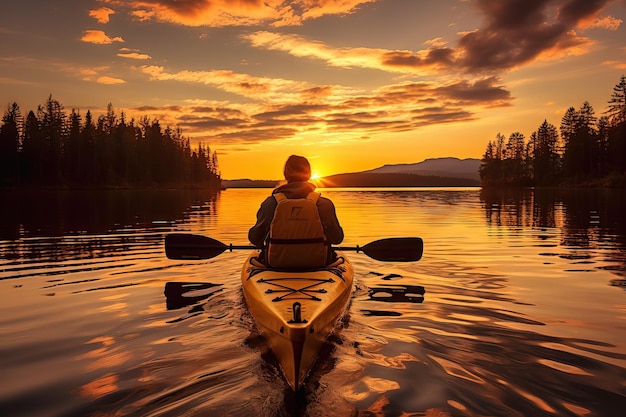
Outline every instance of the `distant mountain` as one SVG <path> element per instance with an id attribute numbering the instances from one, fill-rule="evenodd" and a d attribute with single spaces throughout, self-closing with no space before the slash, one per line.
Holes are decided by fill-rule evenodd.
<path id="1" fill-rule="evenodd" d="M 480 159 L 476 159 L 472 158 L 462 159 L 451 157 L 437 158 L 427 159 L 419 163 L 387 165 L 368 171 L 364 171 L 364 173 L 406 173 L 430 176 L 464 178 L 479 181 L 479 167 L 481 163 Z"/>
<path id="2" fill-rule="evenodd" d="M 221 184 L 223 188 L 273 188 L 281 181 L 277 180 L 262 180 L 240 179 L 235 180 L 222 180 Z"/>
<path id="3" fill-rule="evenodd" d="M 364 172 L 352 173 L 340 174 L 324 177 L 319 180 L 319 186 L 328 188 L 343 187 L 463 187 L 476 186 L 480 185 L 478 180 L 473 179 L 447 176 L 422 175 L 413 173 L 386 173 Z"/>
<path id="4" fill-rule="evenodd" d="M 324 187 L 428 187 L 439 186 L 443 187 L 462 186 L 480 186 L 479 172 L 480 160 L 471 158 L 465 159 L 451 157 L 426 159 L 420 163 L 387 165 L 374 169 L 360 172 L 331 175 L 320 179 L 319 186 Z M 241 179 L 237 180 L 222 180 L 222 187 L 227 188 L 274 188 L 280 181 L 276 180 L 260 180 Z"/>

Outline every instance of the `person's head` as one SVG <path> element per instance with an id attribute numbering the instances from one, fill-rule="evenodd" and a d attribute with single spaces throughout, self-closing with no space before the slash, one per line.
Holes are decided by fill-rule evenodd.
<path id="1" fill-rule="evenodd" d="M 308 181 L 311 176 L 311 168 L 308 160 L 304 157 L 296 155 L 290 155 L 285 164 L 284 171 L 284 175 L 287 182 Z"/>

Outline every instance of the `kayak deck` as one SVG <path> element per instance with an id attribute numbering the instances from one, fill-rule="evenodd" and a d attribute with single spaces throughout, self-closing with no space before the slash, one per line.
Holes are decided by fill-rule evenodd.
<path id="1" fill-rule="evenodd" d="M 351 263 L 339 254 L 338 261 L 320 270 L 310 271 L 280 271 L 268 269 L 256 260 L 259 252 L 254 250 L 243 265 L 242 272 L 242 283 L 243 291 L 248 307 L 261 334 L 265 337 L 279 364 L 288 383 L 294 391 L 298 390 L 317 358 L 320 348 L 335 328 L 337 322 L 346 310 L 351 294 L 354 274 Z"/>

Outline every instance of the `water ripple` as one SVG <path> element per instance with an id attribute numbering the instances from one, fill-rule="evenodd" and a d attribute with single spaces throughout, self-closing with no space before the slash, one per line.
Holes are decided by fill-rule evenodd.
<path id="1" fill-rule="evenodd" d="M 426 251 L 420 263 L 384 263 L 350 252 L 357 275 L 349 309 L 326 344 L 301 393 L 292 395 L 264 338 L 259 335 L 247 310 L 240 286 L 240 269 L 248 253 L 235 251 L 204 261 L 171 261 L 164 256 L 163 236 L 170 231 L 199 233 L 237 244 L 246 242 L 246 225 L 269 190 L 229 190 L 218 197 L 189 204 L 172 203 L 180 213 L 160 213 L 140 223 L 125 211 L 124 218 L 95 226 L 74 222 L 58 213 L 65 223 L 23 219 L 24 229 L 0 240 L 0 409 L 11 417 L 112 416 L 390 416 L 611 416 L 626 408 L 626 357 L 624 281 L 626 237 L 621 200 L 598 208 L 608 196 L 573 201 L 571 196 L 544 195 L 542 191 L 523 191 L 521 198 L 471 190 L 324 190 L 335 201 L 347 238 L 346 245 L 363 244 L 384 236 L 423 236 Z"/>

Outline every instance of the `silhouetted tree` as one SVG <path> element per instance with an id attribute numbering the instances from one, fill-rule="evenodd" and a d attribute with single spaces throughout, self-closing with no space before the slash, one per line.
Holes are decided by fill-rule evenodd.
<path id="1" fill-rule="evenodd" d="M 505 175 L 509 183 L 519 185 L 526 183 L 525 172 L 524 166 L 525 166 L 524 156 L 525 146 L 525 139 L 523 134 L 519 132 L 515 132 L 510 135 L 506 145 L 504 166 Z"/>
<path id="2" fill-rule="evenodd" d="M 560 172 L 560 156 L 558 150 L 558 135 L 556 127 L 545 120 L 538 129 L 535 134 L 534 161 L 533 171 L 536 184 L 547 185 L 554 184 L 556 181 Z"/>
<path id="3" fill-rule="evenodd" d="M 28 114 L 25 123 L 22 141 L 21 158 L 20 157 L 21 177 L 23 182 L 30 185 L 43 183 L 44 169 L 44 162 L 45 144 L 41 130 L 39 121 L 32 109 Z"/>
<path id="4" fill-rule="evenodd" d="M 609 122 L 614 126 L 626 122 L 626 76 L 622 75 L 618 84 L 614 87 L 607 112 L 609 117 Z"/>
<path id="5" fill-rule="evenodd" d="M 513 185 L 518 186 L 528 184 L 529 180 L 525 157 L 526 151 L 526 147 L 523 134 L 516 132 L 511 134 L 505 146 L 504 142 L 505 138 L 500 132 L 496 137 L 496 141 L 488 142 L 486 150 L 479 169 L 479 174 L 484 185 Z"/>
<path id="6" fill-rule="evenodd" d="M 626 76 L 622 75 L 619 83 L 614 88 L 612 96 L 609 102 L 608 114 L 610 127 L 608 142 L 608 146 L 610 158 L 610 164 L 613 171 L 622 175 L 626 174 Z"/>
<path id="7" fill-rule="evenodd" d="M 597 171 L 599 176 L 606 176 L 610 171 L 609 143 L 610 127 L 609 119 L 606 115 L 599 118 L 597 126 L 597 144 L 598 150 Z"/>
<path id="8" fill-rule="evenodd" d="M 574 177 L 576 174 L 576 168 L 582 157 L 580 149 L 576 146 L 575 139 L 577 129 L 578 117 L 577 111 L 574 107 L 570 107 L 565 113 L 561 121 L 560 132 L 564 147 L 563 164 L 563 171 L 566 176 Z"/>
<path id="9" fill-rule="evenodd" d="M 85 151 L 83 156 L 85 163 L 83 171 L 83 181 L 78 183 L 83 185 L 96 183 L 98 166 L 96 136 L 96 129 L 91 112 L 87 111 L 83 128 L 81 132 L 81 140 L 84 146 Z"/>
<path id="10" fill-rule="evenodd" d="M 18 160 L 20 141 L 20 134 L 19 130 L 22 124 L 21 113 L 16 102 L 9 106 L 2 119 L 3 124 L 0 128 L 0 185 L 13 185 L 18 179 Z"/>
<path id="11" fill-rule="evenodd" d="M 495 156 L 494 145 L 492 141 L 489 141 L 488 143 L 479 168 L 479 173 L 481 180 L 484 185 L 490 185 L 494 183 L 497 177 L 494 171 L 495 161 Z"/>
<path id="12" fill-rule="evenodd" d="M 572 106 L 568 109 L 563 117 L 561 125 L 561 137 L 564 143 L 563 166 L 564 175 L 575 183 L 590 179 L 597 176 L 599 163 L 601 158 L 600 153 L 601 146 L 598 141 L 597 124 L 597 119 L 593 108 L 589 102 L 585 101 L 578 112 Z"/>
<path id="13" fill-rule="evenodd" d="M 74 183 L 79 182 L 81 177 L 84 173 L 83 160 L 82 156 L 83 152 L 82 147 L 83 143 L 81 135 L 81 117 L 77 109 L 73 109 L 70 115 L 69 122 L 69 130 L 64 152 L 64 176 L 69 182 Z"/>
<path id="14" fill-rule="evenodd" d="M 45 145 L 44 164 L 44 169 L 46 181 L 51 185 L 56 184 L 61 182 L 61 160 L 66 132 L 66 117 L 61 104 L 50 95 L 44 106 L 38 106 L 38 118 Z"/>
<path id="15" fill-rule="evenodd" d="M 86 113 L 84 123 L 78 110 L 73 109 L 69 117 L 64 113 L 62 105 L 50 96 L 44 105 L 38 107 L 37 113 L 30 110 L 21 130 L 22 121 L 17 104 L 11 105 L 3 118 L 0 128 L 0 186 L 12 185 L 102 187 L 175 186 L 216 188 L 221 186 L 216 154 L 203 144 L 199 145 L 197 151 L 192 152 L 189 138 L 184 138 L 180 129 L 162 128 L 157 120 L 142 119 L 138 125 L 132 120 L 128 121 L 123 112 L 118 116 L 110 103 L 105 114 L 99 117 L 95 125 L 91 112 Z"/>
<path id="16" fill-rule="evenodd" d="M 566 183 L 574 185 L 591 184 L 626 185 L 626 77 L 622 76 L 619 83 L 615 87 L 605 116 L 598 118 L 589 102 L 585 101 L 577 111 L 574 107 L 569 107 L 561 119 L 560 134 L 560 142 L 554 126 L 545 121 L 530 137 L 528 143 L 524 144 L 523 135 L 517 132 L 511 135 L 504 148 L 503 143 L 503 136 L 499 133 L 495 141 L 489 142 L 481 164 L 480 173 L 483 185 L 498 184 L 514 184 L 523 183 L 539 185 L 549 185 Z"/>

